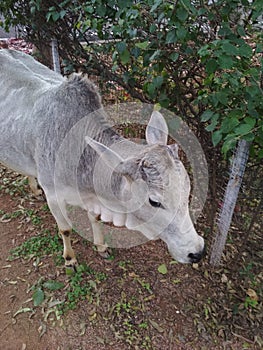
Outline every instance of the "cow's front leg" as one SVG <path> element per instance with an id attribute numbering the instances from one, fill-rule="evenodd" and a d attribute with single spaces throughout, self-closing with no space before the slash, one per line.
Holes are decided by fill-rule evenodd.
<path id="1" fill-rule="evenodd" d="M 63 240 L 63 256 L 65 260 L 65 264 L 66 268 L 71 268 L 75 269 L 77 264 L 77 260 L 73 249 L 71 245 L 71 237 L 70 239 L 71 234 L 71 230 L 59 230 Z"/>
<path id="2" fill-rule="evenodd" d="M 110 254 L 108 250 L 108 247 L 104 239 L 104 234 L 103 234 L 101 225 L 103 225 L 97 220 L 99 220 L 99 216 L 92 213 L 88 212 L 88 216 L 91 224 L 93 233 L 94 245 L 96 245 L 98 251 L 100 255 L 104 258 L 108 258 Z"/>
<path id="3" fill-rule="evenodd" d="M 47 202 L 50 210 L 56 221 L 61 236 L 63 241 L 63 256 L 65 260 L 65 267 L 75 268 L 77 264 L 77 260 L 76 259 L 75 254 L 71 245 L 71 240 L 70 236 L 72 231 L 69 218 L 67 216 L 66 206 L 64 201 L 58 202 L 57 198 L 59 198 L 59 193 L 56 193 L 55 189 L 45 184 L 45 179 L 39 179 L 39 183 L 43 189 L 46 196 Z"/>

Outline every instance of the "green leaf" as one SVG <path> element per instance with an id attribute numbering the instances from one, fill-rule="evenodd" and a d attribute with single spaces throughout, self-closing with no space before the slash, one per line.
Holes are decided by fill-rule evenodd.
<path id="1" fill-rule="evenodd" d="M 261 149 L 258 153 L 258 156 L 261 160 L 263 157 L 263 149 Z"/>
<path id="2" fill-rule="evenodd" d="M 72 268 L 68 267 L 66 267 L 66 275 L 69 276 L 73 276 L 74 274 L 74 270 Z"/>
<path id="3" fill-rule="evenodd" d="M 147 86 L 147 90 L 151 98 L 154 98 L 155 96 L 155 89 L 156 91 L 155 86 L 153 83 L 149 83 L 145 86 Z"/>
<path id="4" fill-rule="evenodd" d="M 158 59 L 160 56 L 162 51 L 160 50 L 156 50 L 149 59 L 151 61 Z"/>
<path id="5" fill-rule="evenodd" d="M 128 50 L 126 49 L 125 51 L 120 54 L 120 58 L 122 63 L 125 64 L 129 63 L 130 61 L 130 54 Z"/>
<path id="6" fill-rule="evenodd" d="M 150 12 L 152 12 L 156 11 L 156 10 L 160 5 L 162 2 L 162 0 L 155 0 L 154 3 L 154 4 L 151 9 Z"/>
<path id="7" fill-rule="evenodd" d="M 127 45 L 126 47 L 126 42 L 122 41 L 120 43 L 119 41 L 116 45 L 116 48 L 119 53 L 123 53 L 126 49 Z"/>
<path id="8" fill-rule="evenodd" d="M 243 26 L 239 25 L 238 26 L 237 30 L 238 34 L 242 37 L 245 37 L 246 36 L 246 32 Z"/>
<path id="9" fill-rule="evenodd" d="M 214 114 L 215 113 L 210 110 L 206 110 L 201 116 L 201 121 L 204 122 L 205 122 L 211 119 Z"/>
<path id="10" fill-rule="evenodd" d="M 224 42 L 222 46 L 223 51 L 229 55 L 237 55 L 238 51 L 236 47 L 236 46 L 233 45 L 229 42 Z"/>
<path id="11" fill-rule="evenodd" d="M 52 291 L 58 290 L 64 288 L 64 284 L 61 282 L 56 281 L 52 280 L 50 280 L 43 283 L 43 287 Z"/>
<path id="12" fill-rule="evenodd" d="M 229 117 L 230 113 L 229 114 L 223 121 L 221 125 L 220 130 L 223 133 L 228 133 L 234 129 L 234 128 L 238 126 L 240 122 L 239 122 L 238 118 L 234 117 Z"/>
<path id="13" fill-rule="evenodd" d="M 217 144 L 222 140 L 222 135 L 221 130 L 219 130 L 215 131 L 212 135 L 212 142 L 214 146 L 214 147 L 218 145 Z"/>
<path id="14" fill-rule="evenodd" d="M 243 136 L 242 139 L 247 140 L 245 141 L 250 142 L 254 141 L 255 137 L 256 136 L 252 133 L 248 133 L 248 134 Z"/>
<path id="15" fill-rule="evenodd" d="M 150 29 L 149 27 L 150 33 L 155 33 L 157 30 L 157 26 L 155 24 L 151 24 Z"/>
<path id="16" fill-rule="evenodd" d="M 176 52 L 173 53 L 169 56 L 171 60 L 175 62 L 176 61 L 178 60 L 179 56 L 180 55 Z"/>
<path id="17" fill-rule="evenodd" d="M 198 51 L 198 54 L 201 56 L 199 57 L 204 57 L 210 55 L 210 49 L 209 45 L 205 44 L 207 45 L 202 46 Z"/>
<path id="18" fill-rule="evenodd" d="M 204 129 L 210 132 L 215 130 L 216 127 L 218 123 L 217 120 L 212 120 L 211 124 L 210 124 Z"/>
<path id="19" fill-rule="evenodd" d="M 49 22 L 51 18 L 52 14 L 52 12 L 48 12 L 46 15 L 46 19 L 48 23 Z"/>
<path id="20" fill-rule="evenodd" d="M 256 123 L 256 119 L 251 117 L 246 117 L 244 120 L 246 124 L 249 124 L 253 129 Z"/>
<path id="21" fill-rule="evenodd" d="M 167 269 L 166 264 L 161 264 L 158 268 L 158 272 L 164 275 L 167 274 L 168 270 Z"/>
<path id="22" fill-rule="evenodd" d="M 177 38 L 181 40 L 182 40 L 183 38 L 184 40 L 187 35 L 187 31 L 184 27 L 180 27 L 180 29 L 179 27 L 176 33 L 177 37 Z"/>
<path id="23" fill-rule="evenodd" d="M 232 58 L 230 56 L 222 55 L 223 56 L 219 56 L 218 60 L 219 64 L 220 67 L 224 69 L 229 69 L 233 68 L 234 62 Z"/>
<path id="24" fill-rule="evenodd" d="M 169 44 L 176 43 L 177 40 L 176 31 L 177 30 L 173 29 L 167 33 L 166 38 L 166 43 Z"/>
<path id="25" fill-rule="evenodd" d="M 44 300 L 44 296 L 45 298 L 43 290 L 39 287 L 34 291 L 32 298 L 33 296 L 33 302 L 34 306 L 39 306 Z"/>
<path id="26" fill-rule="evenodd" d="M 143 41 L 145 42 L 135 43 L 135 46 L 143 50 L 147 49 L 148 45 L 149 47 L 149 42 L 147 41 Z"/>
<path id="27" fill-rule="evenodd" d="M 92 6 L 86 6 L 85 8 L 84 6 L 84 11 L 89 14 L 92 14 L 94 11 L 94 7 Z"/>
<path id="28" fill-rule="evenodd" d="M 158 76 L 154 78 L 152 82 L 154 84 L 155 88 L 157 88 L 161 87 L 161 86 L 163 83 L 163 78 L 162 76 Z"/>
<path id="29" fill-rule="evenodd" d="M 210 125 L 208 125 L 205 129 L 210 132 L 210 131 L 214 131 L 218 123 L 218 120 L 220 115 L 218 113 L 214 113 L 211 118 L 211 121 Z"/>
<path id="30" fill-rule="evenodd" d="M 236 135 L 244 135 L 248 133 L 253 129 L 253 126 L 254 125 L 245 123 L 240 125 L 234 130 Z"/>
<path id="31" fill-rule="evenodd" d="M 217 98 L 219 102 L 225 106 L 227 106 L 228 102 L 228 94 L 226 92 L 222 91 L 217 93 Z"/>
<path id="32" fill-rule="evenodd" d="M 141 50 L 137 47 L 133 47 L 131 50 L 131 53 L 133 57 L 138 58 L 141 54 Z M 134 69 L 134 70 L 138 68 L 136 66 L 132 68 Z"/>
<path id="33" fill-rule="evenodd" d="M 168 108 L 171 101 L 170 100 L 170 99 L 165 92 L 161 92 L 163 93 L 160 93 L 159 98 L 159 102 L 162 107 L 167 108 Z"/>
<path id="34" fill-rule="evenodd" d="M 106 13 L 106 9 L 105 5 L 103 6 L 104 5 L 100 5 L 96 7 L 96 10 L 99 16 L 104 17 Z"/>
<path id="35" fill-rule="evenodd" d="M 64 18 L 65 14 L 66 16 L 67 11 L 65 10 L 61 10 L 60 13 L 60 18 Z"/>
<path id="36" fill-rule="evenodd" d="M 218 66 L 217 60 L 213 59 L 209 59 L 206 63 L 205 68 L 207 73 L 209 74 L 213 73 L 217 70 Z"/>
<path id="37" fill-rule="evenodd" d="M 229 139 L 225 141 L 222 147 L 222 154 L 223 152 L 224 156 L 226 156 L 228 152 L 229 151 L 235 148 L 237 142 L 237 138 L 235 138 L 235 135 L 231 134 L 232 135 L 228 135 L 232 137 L 231 138 L 229 137 Z"/>
<path id="38" fill-rule="evenodd" d="M 176 17 L 180 20 L 184 22 L 188 17 L 188 12 L 185 8 L 181 7 L 182 8 L 178 8 L 176 12 Z"/>
<path id="39" fill-rule="evenodd" d="M 252 49 L 249 45 L 244 42 L 243 45 L 240 46 L 238 52 L 239 55 L 244 57 L 248 58 L 252 56 Z"/>
<path id="40" fill-rule="evenodd" d="M 52 18 L 55 23 L 60 17 L 60 13 L 58 12 L 53 12 L 52 14 Z"/>

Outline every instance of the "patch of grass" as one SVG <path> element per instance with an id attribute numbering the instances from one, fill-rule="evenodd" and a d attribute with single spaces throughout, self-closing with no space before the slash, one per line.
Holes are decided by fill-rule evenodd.
<path id="1" fill-rule="evenodd" d="M 22 208 L 9 213 L 2 210 L 0 211 L 0 215 L 2 215 L 1 219 L 2 221 L 15 219 L 18 218 L 23 218 L 27 219 L 27 223 L 29 220 L 34 226 L 38 226 L 42 223 L 42 219 L 41 218 L 38 214 L 38 212 L 37 210 Z"/>
<path id="2" fill-rule="evenodd" d="M 20 176 L 19 176 L 15 179 L 12 177 L 6 177 L 2 179 L 0 186 L 0 191 L 4 191 L 4 192 L 9 194 L 12 196 L 18 195 L 22 195 L 24 196 L 27 192 L 26 188 L 28 185 L 28 179 L 24 177 Z"/>
<path id="3" fill-rule="evenodd" d="M 2 215 L 1 220 L 3 221 L 10 220 L 20 217 L 24 215 L 24 212 L 21 210 L 17 210 L 11 213 L 4 212 L 2 209 L 0 212 L 0 215 Z"/>
<path id="4" fill-rule="evenodd" d="M 30 218 L 31 223 L 35 226 L 37 226 L 41 224 L 42 222 L 42 220 L 40 216 L 39 217 L 36 210 L 28 209 L 26 209 L 25 211 L 25 215 L 29 218 Z"/>
<path id="5" fill-rule="evenodd" d="M 134 296 L 131 299 L 127 300 L 126 296 L 122 293 L 122 300 L 116 304 L 114 308 L 114 312 L 116 316 L 118 325 L 115 331 L 116 336 L 124 341 L 131 346 L 136 346 L 136 348 L 145 349 L 152 349 L 152 346 L 149 334 L 147 334 L 149 331 L 149 325 L 147 320 L 143 319 L 143 314 L 141 314 L 143 307 L 140 302 L 139 299 Z"/>
<path id="6" fill-rule="evenodd" d="M 138 278 L 137 280 L 140 285 L 147 291 L 151 294 L 153 293 L 151 287 L 150 283 L 145 281 L 144 279 Z"/>
<path id="7" fill-rule="evenodd" d="M 82 264 L 77 266 L 77 271 L 71 275 L 66 293 L 66 298 L 65 303 L 61 304 L 60 307 L 61 312 L 66 312 L 67 310 L 71 310 L 76 308 L 80 300 L 88 300 L 91 304 L 96 296 L 97 288 L 99 284 L 107 279 L 107 275 L 105 273 L 99 272 L 94 271 L 91 267 L 86 264 Z"/>
<path id="8" fill-rule="evenodd" d="M 126 282 L 133 289 L 133 293 L 126 294 L 124 287 L 119 298 L 112 307 L 112 311 L 114 315 L 115 325 L 117 326 L 112 326 L 116 337 L 117 338 L 122 340 L 130 346 L 136 349 L 152 349 L 151 333 L 153 326 L 148 316 L 145 312 L 148 308 L 151 301 L 155 297 L 150 283 L 143 277 L 139 275 L 134 271 L 134 267 L 128 259 L 127 261 L 119 261 L 118 265 L 123 271 L 123 276 L 121 281 L 125 286 Z"/>
<path id="9" fill-rule="evenodd" d="M 33 286 L 32 285 L 31 290 L 33 290 L 33 294 L 32 299 L 33 299 L 33 303 L 35 307 L 40 305 L 45 301 L 46 297 L 45 293 L 47 292 L 45 291 L 49 291 L 50 295 L 53 292 L 61 289 L 64 288 L 64 283 L 53 280 L 47 280 L 46 282 L 42 276 L 37 283 Z M 50 297 L 53 298 L 53 295 Z"/>
<path id="10" fill-rule="evenodd" d="M 58 234 L 52 235 L 49 230 L 44 230 L 36 236 L 31 237 L 20 245 L 10 251 L 9 260 L 13 260 L 19 258 L 23 258 L 27 259 L 34 258 L 41 258 L 48 255 L 54 255 L 56 258 L 56 263 L 59 265 L 64 260 L 62 256 L 63 247 L 60 239 Z"/>
<path id="11" fill-rule="evenodd" d="M 249 262 L 246 266 L 245 265 L 241 271 L 240 270 L 240 274 L 243 278 L 245 277 L 249 278 L 252 283 L 254 283 L 256 279 L 256 278 L 255 274 L 253 270 L 254 268 L 254 264 L 253 262 Z"/>
<path id="12" fill-rule="evenodd" d="M 46 203 L 42 205 L 41 210 L 43 210 L 45 212 L 50 212 L 50 210 L 47 203 Z"/>
<path id="13" fill-rule="evenodd" d="M 119 261 L 118 264 L 119 268 L 120 268 L 125 271 L 129 270 L 127 269 L 131 267 L 132 267 L 131 262 L 132 261 L 129 260 L 125 261 Z"/>
<path id="14" fill-rule="evenodd" d="M 239 272 L 242 277 L 243 280 L 246 279 L 248 280 L 248 287 L 246 292 L 247 294 L 245 298 L 244 299 L 243 303 L 240 304 L 239 309 L 245 308 L 246 309 L 251 311 L 251 309 L 256 309 L 258 305 L 263 293 L 262 282 L 262 275 L 261 270 L 257 271 L 256 266 L 256 264 L 250 261 L 247 265 L 243 266 L 242 270 Z"/>
<path id="15" fill-rule="evenodd" d="M 91 304 L 95 299 L 98 303 L 98 286 L 107 279 L 107 275 L 102 272 L 96 271 L 86 264 L 81 264 L 77 266 L 77 271 L 68 276 L 68 281 L 66 283 L 55 281 L 46 281 L 43 275 L 38 281 L 31 286 L 32 296 L 34 307 L 42 306 L 44 302 L 48 310 L 51 303 L 53 309 L 56 314 L 61 315 L 70 310 L 76 309 L 80 301 L 86 300 Z M 17 247 L 11 250 L 9 260 L 12 260 L 20 258 L 29 259 L 40 259 L 45 256 L 50 255 L 55 257 L 57 265 L 63 264 L 64 260 L 62 256 L 63 247 L 59 235 L 52 235 L 48 230 L 44 230 L 38 235 L 30 238 Z M 59 290 L 59 298 L 55 306 L 52 300 L 56 300 L 55 293 L 57 294 Z"/>

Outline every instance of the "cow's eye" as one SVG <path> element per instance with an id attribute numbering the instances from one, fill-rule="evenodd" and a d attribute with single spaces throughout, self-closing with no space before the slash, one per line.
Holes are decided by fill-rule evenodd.
<path id="1" fill-rule="evenodd" d="M 149 198 L 149 202 L 151 205 L 152 206 L 156 208 L 160 208 L 164 209 L 163 204 L 162 206 L 161 202 L 156 201 L 151 199 L 152 198 Z"/>

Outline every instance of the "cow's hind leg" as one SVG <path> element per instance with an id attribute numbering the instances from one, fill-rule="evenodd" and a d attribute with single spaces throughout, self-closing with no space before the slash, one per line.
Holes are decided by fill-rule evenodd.
<path id="1" fill-rule="evenodd" d="M 110 254 L 109 253 L 108 247 L 106 243 L 105 242 L 104 235 L 102 231 L 101 223 L 98 221 L 99 217 L 92 213 L 88 212 L 88 216 L 91 224 L 93 233 L 94 245 L 96 245 L 98 251 L 100 255 L 104 258 L 108 258 Z"/>

